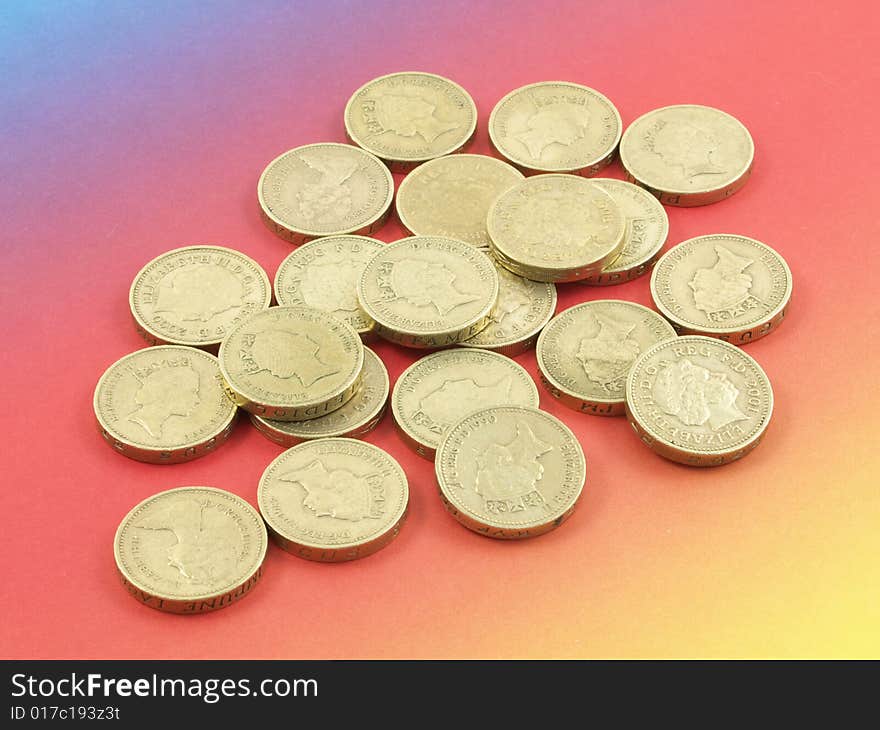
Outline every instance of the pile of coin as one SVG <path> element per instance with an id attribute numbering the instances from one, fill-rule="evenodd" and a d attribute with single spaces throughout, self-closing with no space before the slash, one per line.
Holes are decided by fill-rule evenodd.
<path id="1" fill-rule="evenodd" d="M 141 603 L 167 611 L 195 613 L 221 608 L 244 596 L 260 577 L 268 539 L 303 559 L 330 562 L 367 557 L 395 539 L 407 514 L 409 491 L 406 475 L 391 454 L 360 440 L 381 422 L 390 395 L 392 416 L 403 442 L 421 456 L 434 460 L 439 496 L 451 516 L 470 530 L 502 540 L 530 537 L 555 529 L 573 512 L 586 483 L 586 461 L 581 444 L 564 422 L 539 408 L 539 391 L 529 373 L 511 358 L 535 346 L 539 378 L 550 395 L 581 414 L 626 415 L 642 442 L 666 459 L 697 466 L 728 464 L 753 450 L 765 433 L 773 408 L 772 388 L 762 368 L 738 347 L 774 331 L 787 312 L 792 276 L 782 256 L 755 239 L 735 234 L 708 234 L 679 243 L 661 255 L 670 227 L 663 205 L 705 205 L 727 198 L 743 186 L 751 172 L 755 146 L 745 126 L 725 112 L 698 105 L 670 106 L 643 114 L 624 131 L 620 115 L 608 97 L 583 85 L 558 81 L 533 84 L 509 92 L 496 105 L 487 121 L 490 143 L 500 158 L 461 153 L 477 129 L 477 107 L 462 86 L 432 73 L 395 73 L 359 87 L 344 109 L 344 127 L 350 143 L 326 142 L 295 147 L 272 160 L 259 178 L 257 194 L 262 219 L 274 234 L 297 246 L 279 265 L 272 288 L 261 266 L 240 252 L 214 245 L 174 249 L 148 263 L 134 278 L 129 299 L 137 329 L 150 345 L 113 363 L 98 382 L 93 402 L 101 433 L 116 451 L 133 459 L 167 465 L 203 456 L 227 441 L 240 408 L 263 435 L 287 449 L 267 467 L 255 493 L 259 511 L 234 494 L 210 487 L 183 487 L 159 493 L 132 508 L 116 532 L 115 556 L 125 586 Z M 607 286 L 648 274 L 656 311 L 623 299 L 590 299 L 557 314 L 557 284 Z M 437 350 L 415 360 L 391 386 L 385 364 L 365 343 L 377 337 L 413 350 Z M 411 236 L 387 244 L 369 236 L 387 220 L 396 191 L 392 172 L 409 173 L 397 187 L 396 215 Z M 595 177 L 619 155 L 628 181 Z"/>

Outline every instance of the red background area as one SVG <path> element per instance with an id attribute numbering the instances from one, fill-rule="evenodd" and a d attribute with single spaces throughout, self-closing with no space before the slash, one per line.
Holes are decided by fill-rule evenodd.
<path id="1" fill-rule="evenodd" d="M 873 263 L 877 225 L 879 22 L 874 3 L 557 3 L 402 3 L 361 3 L 96 5 L 54 3 L 41 8 L 4 6 L 0 35 L 4 88 L 0 89 L 3 335 L 3 620 L 0 653 L 6 658 L 317 657 L 880 656 L 880 504 L 876 442 L 877 283 Z M 228 489 L 255 503 L 258 477 L 280 450 L 242 419 L 227 446 L 202 460 L 167 468 L 128 461 L 107 448 L 94 428 L 91 400 L 95 383 L 108 364 L 144 344 L 133 329 L 126 299 L 131 279 L 144 263 L 169 248 L 198 243 L 226 244 L 257 259 L 271 276 L 290 248 L 261 225 L 254 187 L 264 164 L 287 148 L 315 141 L 343 141 L 342 110 L 350 94 L 369 78 L 399 70 L 426 70 L 451 77 L 471 92 L 481 113 L 473 152 L 489 153 L 485 122 L 494 103 L 517 85 L 556 78 L 584 83 L 611 97 L 626 124 L 649 109 L 678 102 L 721 107 L 747 124 L 757 144 L 754 174 L 744 189 L 726 202 L 698 209 L 669 209 L 671 244 L 702 233 L 731 232 L 757 237 L 785 255 L 796 281 L 789 318 L 776 333 L 747 347 L 775 385 L 776 409 L 764 444 L 740 462 L 715 470 L 693 470 L 658 459 L 634 438 L 625 420 L 580 416 L 541 393 L 542 407 L 562 418 L 578 435 L 588 459 L 588 482 L 577 513 L 557 531 L 531 541 L 504 544 L 467 532 L 445 513 L 436 494 L 432 465 L 406 449 L 388 417 L 368 439 L 397 457 L 411 480 L 411 513 L 397 541 L 371 558 L 340 565 L 311 564 L 271 547 L 262 581 L 249 597 L 229 609 L 201 616 L 171 616 L 137 605 L 118 584 L 111 546 L 117 523 L 135 503 L 164 488 L 204 484 Z M 615 297 L 650 304 L 647 277 L 612 289 L 560 288 L 560 309 L 588 299 Z M 378 344 L 393 381 L 418 353 Z M 393 219 L 377 236 L 392 241 L 402 233 Z M 535 375 L 534 352 L 516 358 Z"/>

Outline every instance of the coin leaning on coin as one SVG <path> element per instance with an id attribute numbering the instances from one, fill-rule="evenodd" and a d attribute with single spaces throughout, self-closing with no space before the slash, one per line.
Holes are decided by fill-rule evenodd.
<path id="1" fill-rule="evenodd" d="M 172 464 L 188 461 L 210 453 L 227 440 L 234 425 L 237 408 L 226 392 L 217 358 L 205 351 L 185 346 L 165 345 L 147 348 L 128 354 L 109 367 L 101 377 L 94 391 L 93 406 L 99 428 L 106 442 L 120 454 L 139 461 L 160 464 Z"/>
<path id="2" fill-rule="evenodd" d="M 487 254 L 461 241 L 433 236 L 412 236 L 386 245 L 368 262 L 357 288 L 358 299 L 362 308 L 375 322 L 375 332 L 383 338 L 404 346 L 416 348 L 440 348 L 470 338 L 488 324 L 490 312 L 498 297 L 499 283 L 495 266 Z"/>
<path id="3" fill-rule="evenodd" d="M 396 538 L 407 513 L 409 492 L 406 476 L 399 464 L 385 451 L 365 442 L 344 438 L 324 438 L 300 444 L 284 452 L 267 467 L 259 483 L 258 500 L 260 510 L 274 540 L 285 550 L 302 558 L 323 562 L 339 562 L 365 557 L 378 551 Z"/>
<path id="4" fill-rule="evenodd" d="M 492 352 L 476 349 L 456 349 L 445 350 L 420 358 L 402 373 L 395 384 L 391 399 L 392 413 L 399 433 L 406 444 L 421 456 L 431 459 L 444 434 L 451 425 L 472 411 L 495 405 L 521 405 L 537 408 L 539 401 L 538 389 L 527 371 L 508 357 Z"/>
<path id="5" fill-rule="evenodd" d="M 717 466 L 732 462 L 751 452 L 762 439 L 771 418 L 773 407 L 773 394 L 770 382 L 760 365 L 740 348 L 723 341 L 701 336 L 689 335 L 659 343 L 643 352 L 633 365 L 626 383 L 626 412 L 633 429 L 643 442 L 656 453 L 670 460 L 694 466 Z"/>
<path id="6" fill-rule="evenodd" d="M 319 417 L 303 421 L 287 422 L 267 419 L 253 413 L 249 415 L 254 426 L 267 438 L 285 447 L 290 447 L 307 440 L 335 437 L 360 438 L 376 428 L 385 412 L 389 391 L 389 379 L 387 371 L 380 358 L 369 348 L 365 346 L 363 373 L 358 389 L 352 398 L 338 409 Z"/>
<path id="7" fill-rule="evenodd" d="M 219 246 L 197 245 L 167 251 L 146 264 L 135 277 L 130 288 L 129 303 L 138 331 L 151 345 L 171 344 L 215 349 L 231 328 L 246 317 L 270 305 L 272 292 L 267 275 L 259 265 L 249 257 L 235 250 Z"/>
<path id="8" fill-rule="evenodd" d="M 243 499 L 227 491 L 210 487 L 190 486 L 172 489 L 155 494 L 137 505 L 124 517 L 117 530 L 114 541 L 114 557 L 125 589 L 143 605 L 170 613 L 195 614 L 217 610 L 228 606 L 247 595 L 260 579 L 268 542 L 267 531 L 260 514 Z"/>
<path id="9" fill-rule="evenodd" d="M 517 539 L 538 536 L 556 528 L 571 515 L 581 495 L 586 479 L 586 461 L 580 444 L 568 427 L 552 415 L 538 409 L 515 406 L 497 406 L 471 413 L 449 429 L 437 449 L 435 471 L 440 494 L 447 511 L 465 527 L 485 536 L 503 539 Z"/>
<path id="10" fill-rule="evenodd" d="M 531 177 L 509 189 L 495 200 L 488 214 L 487 227 L 491 243 L 490 250 L 503 267 L 523 277 L 544 282 L 568 282 L 582 280 L 599 273 L 618 256 L 624 245 L 627 219 L 613 197 L 594 181 L 572 175 L 549 174 Z"/>
<path id="11" fill-rule="evenodd" d="M 470 141 L 476 129 L 477 110 L 472 98 L 461 86 L 442 76 L 420 72 L 399 72 L 373 79 L 355 91 L 345 107 L 344 120 L 346 135 L 351 141 L 380 158 L 395 172 L 405 172 L 426 161 L 458 151 Z"/>
<path id="12" fill-rule="evenodd" d="M 274 420 L 297 421 L 320 417 L 340 408 L 356 393 L 362 375 L 364 350 L 360 337 L 348 324 L 329 313 L 303 307 L 272 307 L 256 314 L 238 325 L 221 343 L 219 354 L 220 368 L 230 392 L 239 406 L 251 413 Z"/>
<path id="13" fill-rule="evenodd" d="M 552 395 L 566 405 L 581 412 L 593 415 L 623 415 L 625 408 L 625 383 L 633 363 L 640 353 L 657 343 L 676 337 L 675 331 L 665 319 L 655 312 L 636 303 L 618 300 L 595 300 L 570 307 L 555 317 L 540 334 L 536 350 L 537 363 L 543 383 Z"/>
<path id="14" fill-rule="evenodd" d="M 742 345 L 770 334 L 784 321 L 792 293 L 792 275 L 787 263 L 774 249 L 754 239 L 736 234 L 710 234 L 686 240 L 668 250 L 658 261 L 652 273 L 650 288 L 655 305 L 680 333 L 705 335 Z"/>
<path id="15" fill-rule="evenodd" d="M 393 179 L 387 167 L 375 156 L 360 148 L 338 143 L 316 143 L 291 149 L 272 160 L 260 175 L 257 190 L 263 221 L 270 230 L 281 238 L 298 245 L 317 237 L 350 234 L 368 234 L 382 226 L 388 215 L 393 196 Z"/>
<path id="16" fill-rule="evenodd" d="M 689 207 L 711 204 L 731 196 L 743 187 L 751 174 L 755 150 L 752 138 L 745 126 L 733 116 L 715 108 L 700 105 L 686 104 L 665 107 L 648 112 L 629 124 L 620 142 L 620 159 L 629 180 L 647 189 L 664 204 Z"/>

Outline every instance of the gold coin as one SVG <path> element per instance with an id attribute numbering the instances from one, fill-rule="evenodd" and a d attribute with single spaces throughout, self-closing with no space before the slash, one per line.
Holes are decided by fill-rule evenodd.
<path id="1" fill-rule="evenodd" d="M 476 128 L 477 110 L 472 98 L 462 87 L 450 80 L 433 74 L 417 72 L 399 72 L 376 78 L 359 88 L 348 101 L 344 115 L 346 133 L 349 139 L 386 162 L 394 172 L 406 172 L 422 162 L 455 152 L 465 146 L 471 140 Z"/>
<path id="2" fill-rule="evenodd" d="M 258 197 L 264 221 L 272 232 L 291 243 L 300 244 L 313 238 L 336 235 L 370 233 L 380 228 L 387 218 L 393 195 L 393 180 L 389 170 L 378 158 L 359 148 L 339 143 L 317 143 L 294 148 L 274 159 L 263 172 L 258 183 Z"/>
<path id="3" fill-rule="evenodd" d="M 160 492 L 139 503 L 122 520 L 114 539 L 114 556 L 124 587 L 139 602 L 152 608 L 179 614 L 198 614 L 227 607 L 249 593 L 261 576 L 268 541 L 266 529 L 258 512 L 243 499 L 227 491 L 210 487 L 188 486 Z"/>
<path id="4" fill-rule="evenodd" d="M 633 365 L 626 383 L 626 412 L 632 427 L 644 443 L 661 456 L 674 461 L 695 466 L 714 466 L 729 463 L 746 455 L 759 443 L 769 423 L 773 407 L 773 394 L 769 379 L 756 361 L 739 348 L 717 339 L 690 335 L 660 343 L 643 352 Z"/>
<path id="5" fill-rule="evenodd" d="M 633 363 L 639 354 L 655 344 L 677 336 L 672 326 L 656 312 L 633 302 L 614 300 L 596 300 L 577 305 L 562 312 L 550 322 L 540 335 L 537 346 L 537 362 L 542 381 L 552 395 L 571 408 L 593 415 L 622 415 L 624 411 L 626 378 Z"/>
<path id="6" fill-rule="evenodd" d="M 626 228 L 623 247 L 619 255 L 599 273 L 584 279 L 583 283 L 593 285 L 606 285 L 623 283 L 649 272 L 659 255 L 668 235 L 669 224 L 667 215 L 663 207 L 655 197 L 642 188 L 630 183 L 613 179 L 598 178 L 593 181 L 612 196 L 621 209 L 626 220 Z"/>
<path id="7" fill-rule="evenodd" d="M 536 385 L 526 370 L 509 358 L 496 353 L 482 350 L 451 349 L 431 354 L 417 361 L 403 372 L 396 382 L 391 399 L 393 416 L 399 432 L 407 445 L 423 457 L 432 458 L 441 439 L 450 426 L 471 412 L 494 405 L 519 405 L 538 408 L 539 396 Z"/>
<path id="8" fill-rule="evenodd" d="M 360 382 L 364 358 L 364 348 L 358 335 L 348 324 L 328 313 L 302 307 L 272 307 L 256 314 L 236 327 L 221 344 L 219 354 L 220 368 L 232 394 L 240 406 L 251 413 L 274 420 L 295 421 L 316 418 L 343 406 L 356 392 Z"/>
<path id="9" fill-rule="evenodd" d="M 255 427 L 269 439 L 285 447 L 289 447 L 306 440 L 333 437 L 361 437 L 374 429 L 383 417 L 389 392 L 389 380 L 387 370 L 379 357 L 371 350 L 365 347 L 363 373 L 360 386 L 354 396 L 343 406 L 325 415 L 305 421 L 289 422 L 270 420 L 254 414 L 249 415 Z"/>
<path id="10" fill-rule="evenodd" d="M 720 110 L 700 105 L 676 105 L 650 111 L 632 122 L 624 133 L 620 145 L 620 158 L 629 180 L 642 186 L 658 197 L 662 204 L 691 207 L 710 204 L 728 198 L 744 186 L 751 172 L 754 156 L 754 143 L 746 127 L 734 117 Z"/>
<path id="11" fill-rule="evenodd" d="M 670 320 L 680 333 L 706 335 L 740 345 L 753 341 L 770 333 L 783 321 L 792 292 L 792 274 L 785 260 L 769 246 L 748 237 L 732 234 L 713 234 L 689 239 L 673 247 L 658 260 L 651 277 L 651 293 L 655 304 L 661 313 Z"/>
<path id="12" fill-rule="evenodd" d="M 457 344 L 463 347 L 473 347 L 491 350 L 510 357 L 520 354 L 533 346 L 540 332 L 555 313 L 557 302 L 556 286 L 551 283 L 533 281 L 514 274 L 498 264 L 496 268 L 499 278 L 499 296 L 489 315 L 489 324 L 474 336 Z"/>
<path id="13" fill-rule="evenodd" d="M 330 438 L 305 442 L 285 451 L 268 466 L 259 482 L 258 499 L 260 510 L 273 538 L 285 550 L 299 557 L 322 562 L 337 562 L 365 557 L 388 545 L 398 534 L 407 512 L 409 492 L 406 476 L 399 464 L 385 451 L 365 442 L 344 438 Z"/>
<path id="14" fill-rule="evenodd" d="M 120 454 L 139 461 L 161 464 L 181 463 L 208 454 L 227 440 L 233 427 L 237 408 L 225 391 L 217 358 L 207 352 L 189 347 L 167 345 L 142 349 L 125 356 L 109 367 L 96 386 L 93 402 L 98 425 L 105 440 Z"/>
<path id="15" fill-rule="evenodd" d="M 267 275 L 257 263 L 240 252 L 220 246 L 190 246 L 169 251 L 152 260 L 136 275 L 130 290 L 129 303 L 139 333 L 151 344 L 173 344 L 207 348 L 216 347 L 232 327 L 253 313 L 270 305 L 272 293 Z"/>
<path id="16" fill-rule="evenodd" d="M 581 446 L 572 432 L 557 418 L 541 410 L 509 405 L 484 409 L 467 416 L 448 430 L 437 451 L 435 470 L 442 500 L 452 516 L 467 528 L 492 538 L 515 539 L 537 536 L 556 528 L 572 514 L 585 484 L 586 462 Z"/>
<path id="17" fill-rule="evenodd" d="M 274 287 L 276 299 L 281 306 L 303 306 L 331 313 L 345 321 L 363 337 L 372 331 L 373 323 L 358 304 L 356 288 L 368 260 L 386 244 L 371 238 L 360 236 L 335 236 L 318 239 L 296 249 L 282 261 L 275 276 Z"/>
<path id="18" fill-rule="evenodd" d="M 414 235 L 434 235 L 457 239 L 479 247 L 488 247 L 489 241 L 486 225 L 486 217 L 491 204 L 498 195 L 524 179 L 523 175 L 505 162 L 482 155 L 460 154 L 440 158 L 424 163 L 408 175 L 399 186 L 396 199 L 396 210 L 402 225 Z"/>
<path id="19" fill-rule="evenodd" d="M 362 308 L 375 322 L 375 330 L 381 337 L 405 346 L 417 348 L 435 348 L 447 346 L 471 337 L 487 325 L 489 313 L 497 300 L 499 285 L 495 267 L 489 256 L 470 245 L 456 240 L 439 237 L 416 236 L 402 239 L 387 245 L 369 261 L 358 286 L 358 297 Z"/>
<path id="20" fill-rule="evenodd" d="M 514 90 L 499 101 L 491 113 L 488 126 L 491 143 L 500 154 L 522 170 L 529 172 L 562 172 L 593 176 L 611 162 L 621 138 L 622 124 L 619 113 L 607 97 L 588 87 L 568 82 L 552 81 L 532 84 Z"/>
<path id="21" fill-rule="evenodd" d="M 504 267 L 523 277 L 539 281 L 567 282 L 585 279 L 599 272 L 617 257 L 623 247 L 626 221 L 622 211 L 610 194 L 593 181 L 571 175 L 539 175 L 525 180 L 501 195 L 494 203 L 488 215 L 488 227 L 492 252 Z"/>

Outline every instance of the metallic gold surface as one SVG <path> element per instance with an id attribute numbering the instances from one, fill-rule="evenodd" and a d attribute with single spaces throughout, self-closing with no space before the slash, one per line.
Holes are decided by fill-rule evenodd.
<path id="1" fill-rule="evenodd" d="M 271 161 L 260 177 L 257 188 L 259 202 L 264 222 L 273 233 L 294 244 L 301 244 L 313 238 L 347 234 L 367 234 L 379 229 L 387 218 L 393 196 L 393 181 L 390 171 L 379 159 L 358 147 L 335 143 L 316 143 L 291 149 Z"/>
<path id="2" fill-rule="evenodd" d="M 138 331 L 151 345 L 172 344 L 209 348 L 215 348 L 232 327 L 253 313 L 270 305 L 272 292 L 267 275 L 257 263 L 240 252 L 220 246 L 189 246 L 168 251 L 146 264 L 135 277 L 130 290 L 129 303 Z"/>
<path id="3" fill-rule="evenodd" d="M 539 398 L 537 387 L 528 372 L 514 361 L 500 354 L 481 350 L 450 349 L 428 355 L 417 361 L 402 373 L 395 384 L 391 400 L 393 417 L 403 440 L 421 456 L 431 460 L 442 437 L 451 425 L 473 411 L 496 405 L 519 405 L 538 408 Z"/>
<path id="4" fill-rule="evenodd" d="M 395 172 L 406 172 L 422 162 L 458 151 L 470 141 L 476 129 L 477 111 L 472 98 L 462 87 L 450 80 L 433 74 L 418 72 L 401 72 L 387 75 L 371 80 L 356 91 L 346 105 L 344 116 L 346 136 L 356 144 L 379 157 Z"/>
<path id="5" fill-rule="evenodd" d="M 651 276 L 651 294 L 657 308 L 683 334 L 702 334 L 740 345 L 746 344 L 772 332 L 784 319 L 792 292 L 792 274 L 785 260 L 770 247 L 754 239 L 734 234 L 712 234 L 689 239 L 671 248 L 658 261 Z"/>
<path id="6" fill-rule="evenodd" d="M 623 283 L 649 272 L 658 257 L 667 238 L 669 228 L 668 217 L 663 207 L 655 197 L 639 186 L 619 180 L 600 178 L 592 180 L 612 196 L 620 208 L 626 220 L 626 229 L 623 247 L 619 255 L 599 273 L 586 278 L 582 283 L 594 285 L 607 285 Z"/>
<path id="7" fill-rule="evenodd" d="M 355 393 L 360 383 L 364 358 L 364 348 L 358 335 L 348 324 L 328 313 L 301 307 L 272 307 L 256 314 L 236 327 L 221 344 L 219 354 L 221 372 L 238 405 L 251 413 L 274 420 L 295 421 L 316 418 L 343 406 Z"/>
<path id="8" fill-rule="evenodd" d="M 734 117 L 720 110 L 700 105 L 675 105 L 650 111 L 632 122 L 626 130 L 620 144 L 620 158 L 629 180 L 647 189 L 664 204 L 690 207 L 710 204 L 727 198 L 743 187 L 751 173 L 755 150 L 752 138 L 745 126 Z"/>
<path id="9" fill-rule="evenodd" d="M 511 188 L 496 199 L 489 212 L 487 225 L 493 254 L 504 267 L 525 278 L 548 282 L 565 282 L 582 280 L 598 273 L 618 256 L 623 247 L 627 220 L 612 196 L 594 182 L 577 176 L 553 174 L 531 177 Z"/>
<path id="10" fill-rule="evenodd" d="M 301 558 L 324 562 L 337 562 L 365 557 L 388 545 L 398 534 L 407 512 L 409 492 L 406 476 L 397 462 L 386 452 L 368 443 L 346 438 L 330 438 L 306 442 L 285 451 L 267 467 L 258 486 L 258 503 L 273 539 L 285 550 Z"/>
<path id="11" fill-rule="evenodd" d="M 568 82 L 550 81 L 524 86 L 509 93 L 497 103 L 490 116 L 488 127 L 491 144 L 501 155 L 525 172 L 560 172 L 593 176 L 612 161 L 620 139 L 623 127 L 618 111 L 604 95 L 588 87 Z"/>
<path id="12" fill-rule="evenodd" d="M 414 235 L 435 235 L 464 241 L 478 247 L 488 247 L 489 241 L 486 225 L 486 217 L 491 204 L 498 195 L 524 179 L 523 175 L 505 162 L 484 155 L 458 154 L 426 162 L 407 175 L 399 185 L 395 203 L 398 216 L 403 226 Z"/>
<path id="13" fill-rule="evenodd" d="M 489 315 L 489 324 L 473 337 L 457 344 L 463 347 L 474 347 L 491 350 L 510 357 L 520 354 L 533 346 L 541 330 L 555 313 L 557 302 L 556 286 L 551 283 L 533 281 L 514 274 L 498 264 L 496 268 L 499 278 L 499 296 Z"/>
<path id="14" fill-rule="evenodd" d="M 352 398 L 341 407 L 325 415 L 305 421 L 289 422 L 270 420 L 254 414 L 250 415 L 251 421 L 258 430 L 269 439 L 285 447 L 289 447 L 310 439 L 337 437 L 360 437 L 372 431 L 379 423 L 384 415 L 389 392 L 389 379 L 387 371 L 380 358 L 371 350 L 365 347 L 363 372 L 360 386 Z"/>
<path id="15" fill-rule="evenodd" d="M 192 347 L 165 345 L 143 349 L 125 356 L 109 367 L 99 380 L 94 393 L 93 404 L 99 428 L 106 442 L 120 454 L 139 461 L 161 464 L 181 463 L 208 454 L 227 440 L 234 424 L 237 408 L 225 391 L 217 357 Z"/>
<path id="16" fill-rule="evenodd" d="M 191 486 L 167 490 L 154 495 L 135 506 L 121 522 L 114 539 L 114 555 L 124 587 L 140 603 L 162 611 L 184 614 L 197 614 L 224 608 L 246 595 L 260 579 L 268 541 L 267 532 L 259 513 L 243 499 L 229 492 L 211 487 Z"/>
<path id="17" fill-rule="evenodd" d="M 739 348 L 720 340 L 699 336 L 685 336 L 658 344 L 643 352 L 633 365 L 626 383 L 626 410 L 628 419 L 636 433 L 649 448 L 667 459 L 694 466 L 714 466 L 726 464 L 745 456 L 760 442 L 769 423 L 773 408 L 773 394 L 769 380 L 759 364 Z"/>
<path id="18" fill-rule="evenodd" d="M 464 242 L 440 237 L 414 236 L 388 244 L 370 260 L 358 284 L 358 298 L 362 308 L 375 322 L 375 332 L 382 337 L 405 346 L 417 348 L 435 348 L 444 347 L 471 337 L 487 325 L 489 314 L 498 297 L 498 276 L 493 262 L 487 254 Z"/>
<path id="19" fill-rule="evenodd" d="M 540 335 L 536 350 L 538 367 L 544 384 L 552 395 L 571 408 L 593 415 L 622 415 L 624 411 L 626 378 L 633 363 L 640 353 L 657 343 L 677 336 L 670 324 L 654 311 L 632 302 L 616 300 L 596 300 L 577 305 L 562 312 L 550 322 Z"/>
<path id="20" fill-rule="evenodd" d="M 369 259 L 383 247 L 384 243 L 368 237 L 347 235 L 328 237 L 314 240 L 296 249 L 281 262 L 275 276 L 274 287 L 276 299 L 281 306 L 302 306 L 329 312 L 346 322 L 363 337 L 372 333 L 373 322 L 358 305 L 356 287 Z"/>
<path id="21" fill-rule="evenodd" d="M 492 538 L 515 539 L 537 536 L 556 528 L 571 515 L 582 492 L 586 477 L 586 463 L 582 448 L 572 432 L 557 418 L 541 410 L 514 406 L 498 406 L 475 412 L 458 422 L 448 430 L 437 451 L 435 470 L 442 500 L 452 516 L 467 528 Z"/>

